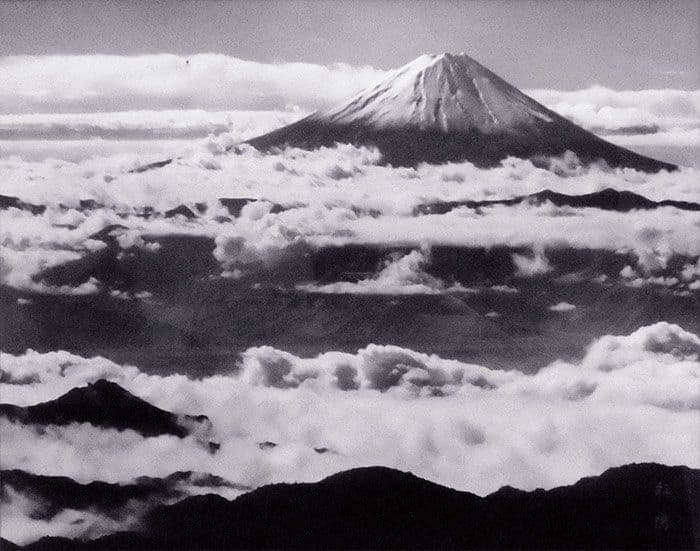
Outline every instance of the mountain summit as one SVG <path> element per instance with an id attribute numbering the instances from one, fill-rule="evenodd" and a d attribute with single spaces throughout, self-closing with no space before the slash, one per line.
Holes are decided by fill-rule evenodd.
<path id="1" fill-rule="evenodd" d="M 479 166 L 495 166 L 508 155 L 536 160 L 573 151 L 583 162 L 593 162 L 600 159 L 614 167 L 630 167 L 646 171 L 673 170 L 675 166 L 645 157 L 605 141 L 543 106 L 465 54 L 445 54 L 423 55 L 406 65 L 390 73 L 374 86 L 360 92 L 339 106 L 315 113 L 295 123 L 253 139 L 247 142 L 259 149 L 288 145 L 309 149 L 341 143 L 376 146 L 380 149 L 386 162 L 396 165 L 413 165 L 420 162 L 438 163 L 467 160 Z"/>

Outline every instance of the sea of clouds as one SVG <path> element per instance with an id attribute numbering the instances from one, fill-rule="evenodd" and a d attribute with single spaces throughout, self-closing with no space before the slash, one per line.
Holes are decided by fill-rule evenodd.
<path id="1" fill-rule="evenodd" d="M 470 293 L 479 291 L 428 274 L 432 246 L 523 248 L 512 256 L 518 277 L 537 277 L 553 271 L 546 251 L 553 248 L 598 249 L 631 254 L 634 260 L 619 273 L 619 283 L 633 287 L 657 285 L 692 300 L 700 288 L 700 213 L 668 207 L 627 213 L 530 204 L 482 209 L 459 208 L 442 215 L 417 215 L 415 207 L 432 202 L 510 198 L 547 189 L 579 195 L 609 188 L 632 191 L 654 200 L 700 201 L 696 163 L 700 120 L 700 92 L 676 90 L 616 91 L 598 87 L 580 91 L 532 90 L 531 95 L 551 108 L 618 143 L 688 161 L 679 171 L 650 174 L 601 166 L 583 167 L 571 156 L 552 160 L 551 171 L 512 157 L 494 169 L 479 169 L 467 162 L 409 168 L 385 167 L 377 150 L 342 145 L 310 152 L 293 149 L 263 154 L 239 143 L 333 104 L 382 77 L 382 71 L 339 64 L 327 67 L 300 63 L 261 64 L 220 55 L 5 57 L 0 65 L 0 193 L 48 207 L 40 215 L 14 208 L 0 210 L 0 284 L 27 294 L 120 294 L 94 277 L 73 286 L 49 284 L 39 277 L 45 270 L 104 250 L 109 245 L 93 236 L 111 224 L 119 250 L 159 254 L 159 238 L 175 234 L 212 238 L 222 277 L 238 279 L 243 290 L 265 279 L 303 293 L 381 294 L 388 295 Z M 484 494 L 506 484 L 526 489 L 562 485 L 622 463 L 649 461 L 698 467 L 699 337 L 675 325 L 660 323 L 623 335 L 600 335 L 577 362 L 556 361 L 533 374 L 495 370 L 389 345 L 370 344 L 354 353 L 330 351 L 308 359 L 264 345 L 242 353 L 237 371 L 196 380 L 177 373 L 158 376 L 99 357 L 86 358 L 63 351 L 0 356 L 2 402 L 26 405 L 54 398 L 75 387 L 106 377 L 159 407 L 181 413 L 209 415 L 222 448 L 212 455 L 193 438 L 153 437 L 84 425 L 38 428 L 1 421 L 0 467 L 88 480 L 125 482 L 142 475 L 165 476 L 176 470 L 205 471 L 251 487 L 278 481 L 310 481 L 354 466 L 380 464 L 407 470 L 445 485 Z M 296 260 L 312 249 L 351 244 L 402 248 L 355 282 L 288 281 Z M 30 541 L 46 534 L 97 535 L 130 525 L 138 510 L 116 522 L 66 511 L 48 522 L 31 517 L 32 503 L 9 493 L 3 508 L 3 531 L 12 527 L 14 541 Z M 217 200 L 224 197 L 255 198 L 235 219 Z M 193 218 L 163 216 L 164 211 L 182 204 L 198 212 L 195 203 L 205 203 L 206 211 Z M 172 164 L 137 174 L 132 170 L 171 157 Z M 561 301 L 548 307 L 563 316 L 577 306 Z M 94 208 L 80 208 L 80 200 L 94 200 Z M 669 274 L 672 258 L 685 259 Z M 497 291 L 516 293 L 518 289 L 501 285 Z M 154 207 L 155 214 L 144 218 L 143 208 Z"/>
<path id="2" fill-rule="evenodd" d="M 648 174 L 626 169 L 583 168 L 570 158 L 555 161 L 557 172 L 533 166 L 528 160 L 508 159 L 498 168 L 481 170 L 467 162 L 412 168 L 394 168 L 382 165 L 378 151 L 342 145 L 310 152 L 292 149 L 264 155 L 245 145 L 236 152 L 224 152 L 236 140 L 227 135 L 205 140 L 164 168 L 138 173 L 129 172 L 154 158 L 132 154 L 90 159 L 76 163 L 58 160 L 28 162 L 15 158 L 0 160 L 0 192 L 48 207 L 41 215 L 11 207 L 0 212 L 0 282 L 17 289 L 79 294 L 99 291 L 101 282 L 92 280 L 75 289 L 47 287 L 35 277 L 47 268 L 75 260 L 105 248 L 106 244 L 92 236 L 109 225 L 120 225 L 113 233 L 124 252 L 136 247 L 158 254 L 157 239 L 170 235 L 199 235 L 215 240 L 214 256 L 227 276 L 239 277 L 243 275 L 275 277 L 275 273 L 285 273 L 311 249 L 352 244 L 414 248 L 415 252 L 401 259 L 393 258 L 372 277 L 359 283 L 325 287 L 298 280 L 299 289 L 314 292 L 432 293 L 465 290 L 430 278 L 423 270 L 433 246 L 530 248 L 533 254 L 514 257 L 520 276 L 547 272 L 546 248 L 592 248 L 634 254 L 638 262 L 620 276 L 631 282 L 661 275 L 672 257 L 680 255 L 689 259 L 676 275 L 675 286 L 697 288 L 695 266 L 700 250 L 696 236 L 700 221 L 700 213 L 669 207 L 628 212 L 524 204 L 480 209 L 458 208 L 444 214 L 417 215 L 416 206 L 441 201 L 508 198 L 548 189 L 573 194 L 587 193 L 609 188 L 632 191 L 653 199 L 699 200 L 696 169 Z M 232 218 L 218 200 L 227 196 L 259 199 L 244 206 L 238 218 Z M 163 216 L 164 211 L 183 204 L 196 211 L 196 203 L 205 204 L 208 210 L 193 219 Z M 80 200 L 95 200 L 96 209 L 80 209 Z M 156 208 L 156 214 L 147 218 L 141 215 L 144 207 Z"/>
<path id="3" fill-rule="evenodd" d="M 661 322 L 624 336 L 603 336 L 592 342 L 580 363 L 558 361 L 529 376 L 518 371 L 500 371 L 387 345 L 370 345 L 354 353 L 329 352 L 305 359 L 267 346 L 248 349 L 241 356 L 238 372 L 194 380 L 178 374 L 157 376 L 98 357 L 84 358 L 67 352 L 2 354 L 3 381 L 0 385 L 4 401 L 24 405 L 52 399 L 77 386 L 106 377 L 156 406 L 180 413 L 208 414 L 223 447 L 213 456 L 195 440 L 166 436 L 145 438 L 133 432 L 101 429 L 86 424 L 42 429 L 3 422 L 2 468 L 20 468 L 41 474 L 60 474 L 79 480 L 126 481 L 140 475 L 164 476 L 176 470 L 200 470 L 251 486 L 285 480 L 314 480 L 336 471 L 358 465 L 381 464 L 405 469 L 447 485 L 480 493 L 491 492 L 506 483 L 525 488 L 558 486 L 622 463 L 648 461 L 699 466 L 697 452 L 700 441 L 696 430 L 700 393 L 698 389 L 700 338 L 677 326 Z M 276 449 L 260 449 L 257 442 L 277 442 Z M 318 454 L 313 448 L 328 448 L 328 453 Z"/>

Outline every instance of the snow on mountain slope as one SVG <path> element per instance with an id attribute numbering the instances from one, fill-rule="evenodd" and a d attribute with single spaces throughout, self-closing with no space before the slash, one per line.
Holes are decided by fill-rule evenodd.
<path id="1" fill-rule="evenodd" d="M 392 72 L 374 86 L 359 93 L 338 107 L 314 113 L 302 120 L 247 142 L 260 149 L 288 145 L 310 149 L 340 143 L 377 146 L 382 152 L 386 162 L 398 165 L 413 165 L 420 162 L 470 161 L 479 166 L 493 166 L 508 156 L 536 159 L 562 154 L 568 150 L 577 154 L 583 162 L 592 162 L 601 159 L 613 166 L 624 166 L 649 171 L 676 168 L 672 165 L 650 159 L 609 143 L 601 139 L 550 110 L 518 90 L 465 54 L 424 55 Z"/>
<path id="2" fill-rule="evenodd" d="M 447 133 L 473 128 L 488 132 L 538 121 L 551 122 L 556 115 L 505 82 L 465 54 L 454 55 L 446 53 L 439 55 L 424 55 L 394 72 L 370 89 L 361 92 L 339 107 L 313 116 L 340 124 L 361 123 L 378 128 L 416 127 L 422 130 L 437 129 Z"/>

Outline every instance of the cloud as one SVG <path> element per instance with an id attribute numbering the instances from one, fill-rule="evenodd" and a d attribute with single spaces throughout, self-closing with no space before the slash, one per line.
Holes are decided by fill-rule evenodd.
<path id="1" fill-rule="evenodd" d="M 697 413 L 700 406 L 698 387 L 700 338 L 673 324 L 657 323 L 624 336 L 604 336 L 593 341 L 583 359 L 572 363 L 557 361 L 530 376 L 517 371 L 501 371 L 388 345 L 370 345 L 353 353 L 330 351 L 308 359 L 266 346 L 248 349 L 242 356 L 237 373 L 193 380 L 181 375 L 151 376 L 132 366 L 123 366 L 102 358 L 85 358 L 65 352 L 0 356 L 3 374 L 0 389 L 4 401 L 23 405 L 51 399 L 80 384 L 106 377 L 159 407 L 176 412 L 200 412 L 209 416 L 222 449 L 211 455 L 192 438 L 160 437 L 144 438 L 132 431 L 105 430 L 88 425 L 36 428 L 0 421 L 3 444 L 0 456 L 1 468 L 21 468 L 37 473 L 66 475 L 83 482 L 97 479 L 111 482 L 128 481 L 139 475 L 165 476 L 178 469 L 209 472 L 251 486 L 286 480 L 314 480 L 343 469 L 374 463 L 403 469 L 456 488 L 485 494 L 506 483 L 524 488 L 557 486 L 622 463 L 652 461 L 698 467 Z M 312 447 L 329 447 L 336 454 L 316 454 Z M 276 448 L 261 450 L 257 442 L 276 442 Z"/>
<path id="2" fill-rule="evenodd" d="M 81 147 L 96 152 L 115 151 L 113 140 L 120 139 L 122 148 L 131 146 L 133 152 L 152 148 L 165 137 L 189 139 L 230 130 L 237 111 L 252 110 L 276 125 L 265 125 L 264 132 L 292 121 L 312 111 L 333 106 L 384 77 L 387 72 L 369 67 L 355 67 L 341 63 L 325 66 L 303 63 L 260 63 L 217 54 L 200 54 L 189 56 L 159 54 L 136 56 L 108 56 L 102 55 L 8 56 L 0 59 L 0 79 L 7 84 L 0 93 L 4 114 L 0 114 L 0 152 L 32 157 L 49 152 L 56 154 L 56 144 L 46 144 L 45 139 L 81 140 L 92 137 L 105 138 L 108 143 L 72 144 L 70 151 L 65 143 L 60 154 L 75 160 Z M 525 90 L 533 97 L 555 111 L 594 132 L 607 136 L 611 141 L 669 161 L 694 166 L 698 154 L 697 134 L 700 129 L 700 90 L 659 90 L 619 91 L 595 86 L 588 89 L 573 91 L 545 90 Z M 126 138 L 143 140 L 141 145 L 125 143 Z M 464 181 L 464 176 L 455 173 L 456 181 Z M 243 132 L 248 138 L 256 133 Z"/>
<path id="3" fill-rule="evenodd" d="M 513 253 L 512 258 L 517 269 L 516 272 L 516 277 L 530 277 L 545 274 L 553 270 L 549 263 L 542 247 L 538 247 L 534 252 L 533 256 L 527 256 Z"/>
<path id="4" fill-rule="evenodd" d="M 672 173 L 645 174 L 630 170 L 609 171 L 596 167 L 578 170 L 564 178 L 549 171 L 537 168 L 527 161 L 512 158 L 504 161 L 503 166 L 487 170 L 478 169 L 469 163 L 451 163 L 443 166 L 423 165 L 416 168 L 395 168 L 379 165 L 382 156 L 375 150 L 344 145 L 309 152 L 291 148 L 275 154 L 263 155 L 251 148 L 242 147 L 239 154 L 219 154 L 225 146 L 234 143 L 246 133 L 256 131 L 242 128 L 229 133 L 183 145 L 176 141 L 163 149 L 153 149 L 138 140 L 135 147 L 151 153 L 137 153 L 127 147 L 124 153 L 108 148 L 109 157 L 91 156 L 89 144 L 82 153 L 68 147 L 70 157 L 89 156 L 72 163 L 54 158 L 31 161 L 15 157 L 0 158 L 0 193 L 17 196 L 34 203 L 77 203 L 78 199 L 93 198 L 106 205 L 118 204 L 172 208 L 182 203 L 207 200 L 213 203 L 218 197 L 253 196 L 284 204 L 311 202 L 342 205 L 356 205 L 382 211 L 410 211 L 418 204 L 439 201 L 491 199 L 533 193 L 548 189 L 565 193 L 591 193 L 608 187 L 633 191 L 652 199 L 696 200 L 698 170 L 687 169 Z M 162 159 L 164 154 L 177 159 L 162 170 L 130 175 L 129 170 Z M 202 165 L 203 160 L 216 162 L 222 169 L 213 172 Z M 339 166 L 347 177 L 338 180 L 328 176 Z M 456 172 L 463 177 L 464 183 L 443 180 L 445 175 L 453 177 Z M 258 126 L 262 132 L 269 126 L 262 119 Z M 98 144 L 112 142 L 96 140 Z M 90 144 L 89 140 L 76 143 Z"/>
<path id="5" fill-rule="evenodd" d="M 494 285 L 489 287 L 490 290 L 496 292 L 501 293 L 512 294 L 516 294 L 520 292 L 517 288 L 506 285 Z"/>
<path id="6" fill-rule="evenodd" d="M 529 93 L 536 99 L 558 113 L 589 129 L 605 133 L 624 131 L 635 134 L 654 133 L 660 130 L 681 129 L 690 130 L 700 128 L 700 90 L 678 90 L 668 89 L 628 91 L 618 91 L 599 86 L 595 86 L 587 89 L 574 91 L 540 90 L 530 90 Z"/>
<path id="7" fill-rule="evenodd" d="M 10 487 L 3 485 L 2 506 L 3 511 L 2 526 L 2 537 L 19 545 L 24 545 L 45 537 L 62 537 L 88 539 L 98 538 L 114 532 L 127 529 L 135 524 L 138 518 L 135 510 L 129 512 L 127 507 L 118 518 L 112 518 L 97 511 L 66 508 L 61 510 L 49 518 L 42 514 L 44 503 L 40 500 L 25 495 L 14 490 Z"/>
<path id="8" fill-rule="evenodd" d="M 210 238 L 222 275 L 234 277 L 243 290 L 261 282 L 313 292 L 433 294 L 467 290 L 447 277 L 432 275 L 428 251 L 439 245 L 517 250 L 512 258 L 517 277 L 558 276 L 556 250 L 602 249 L 629 256 L 622 274 L 610 273 L 605 285 L 654 285 L 669 293 L 693 293 L 700 283 L 699 213 L 670 208 L 623 213 L 589 209 L 559 209 L 550 204 L 474 209 L 463 207 L 441 215 L 414 215 L 416 205 L 434 202 L 508 198 L 549 189 L 566 193 L 590 193 L 609 187 L 660 199 L 698 201 L 698 169 L 653 174 L 582 166 L 569 156 L 558 163 L 560 175 L 513 157 L 487 171 L 466 163 L 408 168 L 383 167 L 378 150 L 342 145 L 310 152 L 292 148 L 266 155 L 244 145 L 224 154 L 227 147 L 335 102 L 382 74 L 374 69 L 300 64 L 263 65 L 211 54 L 186 58 L 165 55 L 128 58 L 73 56 L 0 60 L 0 79 L 11 84 L 0 92 L 0 132 L 70 140 L 0 143 L 0 192 L 48 207 L 40 216 L 11 208 L 0 211 L 0 284 L 29 293 L 100 293 L 126 299 L 151 300 L 147 292 L 113 290 L 93 278 L 72 285 L 51 285 L 38 277 L 45 269 L 91 257 L 107 247 L 91 235 L 118 223 L 110 250 L 119 260 L 134 252 L 168 257 L 158 245 L 160 236 L 183 235 Z M 23 405 L 51 399 L 75 387 L 106 377 L 165 410 L 209 415 L 222 448 L 210 455 L 192 438 L 154 437 L 81 425 L 41 428 L 1 422 L 0 466 L 70 476 L 80 480 L 128 481 L 139 475 L 164 476 L 175 470 L 203 470 L 253 486 L 277 481 L 312 480 L 354 466 L 384 463 L 454 487 L 486 494 L 504 484 L 528 488 L 562 485 L 621 463 L 651 461 L 697 466 L 698 359 L 700 339 L 677 326 L 661 323 L 623 335 L 596 338 L 581 361 L 555 362 L 532 375 L 491 369 L 383 343 L 371 344 L 357 351 L 332 351 L 306 358 L 265 345 L 247 349 L 233 372 L 194 380 L 178 374 L 154 375 L 98 357 L 86 358 L 63 351 L 0 356 L 2 400 Z M 697 130 L 697 92 L 627 93 L 596 89 L 582 92 L 542 91 L 545 102 L 571 117 L 636 145 L 673 143 L 691 146 Z M 357 282 L 316 282 L 308 258 L 320 248 L 347 245 L 403 250 Z M 17 527 L 17 532 L 75 534 L 77 514 L 68 512 L 51 527 Z M 162 212 L 183 204 L 196 212 L 195 203 L 206 203 L 206 211 L 193 219 L 163 217 Z M 217 201 L 223 198 L 254 198 L 234 217 Z M 32 520 L 29 509 L 13 499 L 11 509 L 16 526 Z M 509 280 L 482 282 L 491 292 L 518 293 Z M 139 174 L 129 170 L 165 158 L 175 159 L 167 167 Z M 118 113 L 58 113 L 80 108 Z M 81 199 L 98 203 L 95 209 L 80 209 Z M 509 318 L 501 307 L 485 316 Z M 261 450 L 257 442 L 277 442 L 273 449 Z M 328 447 L 337 453 L 317 454 L 313 447 Z M 160 135 L 180 137 L 175 141 L 158 141 Z M 278 111 L 233 112 L 240 108 Z M 82 140 L 97 134 L 111 139 Z M 146 206 L 157 212 L 144 218 Z"/>
<path id="9" fill-rule="evenodd" d="M 90 253 L 105 249 L 105 243 L 89 237 L 108 223 L 119 219 L 115 212 L 104 211 L 88 217 L 73 209 L 48 209 L 38 216 L 12 207 L 0 212 L 0 224 L 3 228 L 0 232 L 0 283 L 16 289 L 48 294 L 66 294 L 79 295 L 96 293 L 100 287 L 98 280 L 91 278 L 74 287 L 47 283 L 38 277 L 44 270 L 77 260 Z"/>
<path id="10" fill-rule="evenodd" d="M 128 111 L 148 109 L 267 110 L 295 109 L 314 110 L 338 102 L 382 77 L 385 72 L 368 67 L 355 67 L 341 63 L 325 66 L 303 63 L 265 64 L 219 54 L 197 54 L 188 57 L 168 54 L 133 56 L 87 55 L 13 56 L 0 58 L 0 80 L 5 84 L 0 95 L 0 102 L 5 113 L 51 113 L 109 111 Z"/>
<path id="11" fill-rule="evenodd" d="M 249 147 L 241 147 L 239 153 L 220 154 L 229 137 L 221 136 L 201 142 L 193 151 L 160 170 L 137 174 L 128 171 L 156 159 L 134 156 L 95 158 L 76 163 L 54 160 L 31 162 L 13 158 L 0 161 L 0 193 L 18 196 L 25 201 L 49 206 L 41 216 L 11 208 L 0 211 L 0 277 L 6 285 L 31 290 L 35 276 L 45 268 L 80 259 L 106 245 L 89 237 L 109 225 L 125 226 L 116 237 L 123 251 L 137 246 L 158 254 L 154 237 L 169 235 L 199 235 L 215 240 L 214 255 L 225 273 L 242 278 L 259 276 L 259 281 L 295 286 L 314 280 L 307 258 L 313 249 L 352 244 L 422 250 L 437 245 L 487 248 L 501 246 L 532 251 L 513 255 L 518 277 L 546 274 L 551 267 L 546 249 L 604 249 L 638 256 L 637 268 L 648 276 L 681 277 L 671 259 L 680 254 L 695 262 L 700 254 L 697 240 L 691 239 L 700 223 L 699 213 L 670 208 L 624 213 L 594 209 L 557 208 L 550 204 L 506 206 L 478 209 L 458 208 L 444 214 L 415 215 L 416 205 L 434 202 L 506 198 L 550 189 L 566 193 L 599 191 L 603 187 L 633 191 L 657 200 L 668 198 L 698 202 L 697 171 L 691 169 L 650 175 L 627 170 L 580 169 L 563 178 L 520 159 L 508 159 L 499 167 L 483 171 L 466 162 L 439 166 L 423 165 L 411 169 L 382 166 L 377 150 L 343 145 L 311 152 L 291 149 L 266 156 Z M 340 284 L 344 292 L 378 292 L 381 287 L 397 292 L 457 289 L 449 282 L 438 283 L 427 275 L 418 251 L 358 283 Z M 162 213 L 182 204 L 197 212 L 197 204 L 206 204 L 206 212 L 193 219 L 163 218 Z M 260 199 L 248 203 L 234 220 L 218 200 L 224 197 Z M 348 176 L 339 180 L 332 177 L 334 167 L 342 167 Z M 80 200 L 90 199 L 100 208 L 80 209 Z M 465 184 L 443 179 L 458 172 L 463 175 Z M 327 292 L 334 289 L 310 283 L 308 290 Z M 147 206 L 161 213 L 144 219 L 142 212 Z M 221 169 L 212 171 L 205 168 L 211 160 Z"/>
<path id="12" fill-rule="evenodd" d="M 429 262 L 429 254 L 415 249 L 406 255 L 392 254 L 390 258 L 384 262 L 382 269 L 371 277 L 353 282 L 343 281 L 323 285 L 311 284 L 303 284 L 295 286 L 299 290 L 314 293 L 339 294 L 377 294 L 392 295 L 458 293 L 473 292 L 459 284 L 447 285 L 441 280 L 425 272 L 424 268 Z"/>
<path id="13" fill-rule="evenodd" d="M 292 62 L 269 64 L 209 53 L 186 56 L 167 54 L 131 56 L 85 55 L 10 56 L 0 59 L 0 79 L 5 83 L 0 98 L 5 113 L 61 113 L 149 110 L 294 110 L 310 111 L 330 106 L 341 101 L 385 76 L 387 72 L 369 67 L 355 67 L 340 63 L 327 66 Z M 531 90 L 525 91 L 552 109 L 586 127 L 609 131 L 631 128 L 674 127 L 697 128 L 700 123 L 700 91 L 666 90 L 617 91 L 598 86 L 579 91 Z"/>
<path id="14" fill-rule="evenodd" d="M 105 141 L 160 140 L 178 140 L 170 146 L 189 147 L 188 140 L 226 134 L 232 142 L 250 138 L 298 120 L 305 113 L 294 111 L 205 111 L 201 109 L 186 110 L 141 110 L 114 112 L 0 114 L 0 140 L 6 140 L 5 147 L 9 147 L 8 140 L 68 140 L 72 142 L 93 139 L 87 146 L 95 143 L 94 138 L 101 138 Z"/>
<path id="15" fill-rule="evenodd" d="M 560 302 L 554 305 L 553 305 L 548 308 L 550 311 L 557 312 L 568 312 L 572 311 L 576 309 L 576 305 L 566 302 Z"/>

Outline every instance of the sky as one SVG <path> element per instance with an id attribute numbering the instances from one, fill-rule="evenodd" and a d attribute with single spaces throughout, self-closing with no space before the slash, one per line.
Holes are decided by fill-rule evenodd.
<path id="1" fill-rule="evenodd" d="M 520 88 L 582 89 L 597 84 L 620 90 L 659 88 L 694 89 L 698 87 L 697 60 L 700 56 L 699 39 L 700 1 L 569 1 L 565 0 L 513 1 L 416 1 L 366 0 L 342 1 L 247 0 L 234 2 L 206 1 L 90 1 L 14 1 L 0 0 L 0 56 L 67 54 L 105 54 L 128 55 L 167 53 L 183 55 L 214 52 L 258 62 L 290 61 L 323 64 L 339 62 L 382 69 L 396 68 L 424 53 L 465 52 Z"/>

